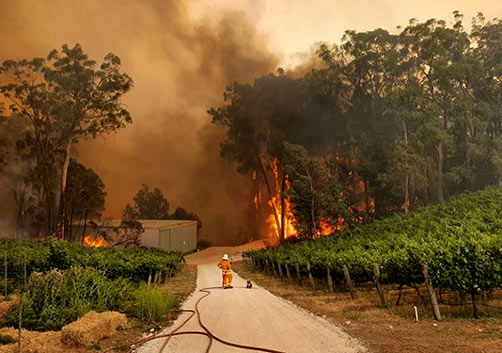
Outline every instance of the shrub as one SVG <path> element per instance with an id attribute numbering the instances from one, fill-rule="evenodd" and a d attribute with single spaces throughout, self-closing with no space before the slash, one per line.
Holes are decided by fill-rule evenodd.
<path id="1" fill-rule="evenodd" d="M 252 258 L 263 268 L 265 261 L 292 266 L 298 263 L 301 271 L 305 274 L 306 262 L 310 263 L 312 276 L 325 279 L 327 267 L 331 270 L 331 275 L 337 280 L 344 280 L 343 265 L 348 267 L 352 280 L 362 283 L 373 280 L 373 264 L 377 263 L 382 266 L 381 279 L 384 284 L 404 284 L 411 285 L 424 282 L 421 264 L 428 265 L 428 272 L 434 286 L 471 295 L 474 302 L 479 295 L 488 294 L 493 290 L 502 286 L 502 188 L 487 188 L 486 190 L 463 195 L 444 203 L 425 207 L 406 215 L 395 215 L 384 220 L 346 230 L 333 236 L 292 244 L 283 244 L 274 248 L 245 252 L 242 256 Z"/>
<path id="2" fill-rule="evenodd" d="M 66 270 L 72 267 L 93 267 L 104 272 L 108 279 L 127 278 L 134 282 L 145 280 L 156 271 L 168 272 L 176 269 L 184 259 L 183 254 L 179 252 L 171 252 L 159 249 L 147 248 L 127 249 L 105 248 L 93 248 L 85 247 L 80 244 L 57 240 L 53 238 L 46 242 L 11 240 L 0 240 L 0 262 L 3 270 L 3 256 L 7 253 L 9 289 L 13 290 L 23 282 L 23 275 L 24 253 L 26 253 L 28 276 L 33 272 L 46 272 L 52 269 Z"/>
<path id="3" fill-rule="evenodd" d="M 171 294 L 167 295 L 163 294 L 156 286 L 149 286 L 145 284 L 141 284 L 137 289 L 131 292 L 128 312 L 132 315 L 143 321 L 150 322 L 155 322 L 160 320 L 167 314 L 169 310 L 175 306 L 175 300 L 174 295 Z"/>
<path id="4" fill-rule="evenodd" d="M 109 280 L 100 272 L 91 268 L 72 268 L 66 271 L 52 270 L 44 274 L 40 273 L 33 273 L 30 277 L 27 287 L 27 291 L 23 296 L 23 326 L 28 329 L 37 331 L 58 330 L 92 310 L 100 311 L 111 310 L 119 310 L 127 294 L 132 288 L 130 282 L 122 278 L 114 280 Z M 17 306 L 8 312 L 7 319 L 3 322 L 3 326 L 13 326 L 17 324 L 19 307 Z"/>

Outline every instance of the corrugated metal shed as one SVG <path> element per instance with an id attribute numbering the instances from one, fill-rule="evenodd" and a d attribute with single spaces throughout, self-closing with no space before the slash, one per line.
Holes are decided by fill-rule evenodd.
<path id="1" fill-rule="evenodd" d="M 197 221 L 191 220 L 155 220 L 141 219 L 137 221 L 139 221 L 142 225 L 144 229 L 167 229 L 174 228 L 191 224 L 197 223 Z M 119 227 L 123 219 L 108 219 L 102 222 L 101 228 L 109 227 L 113 228 L 114 227 Z"/>
<path id="2" fill-rule="evenodd" d="M 171 251 L 180 251 L 186 253 L 196 250 L 197 244 L 197 221 L 193 220 L 143 220 L 138 220 L 142 225 L 145 231 L 141 235 L 141 246 L 160 248 Z M 112 229 L 120 226 L 122 219 L 108 219 L 98 225 L 98 229 L 94 228 L 93 232 L 101 231 L 105 231 L 109 237 L 113 237 Z M 87 229 L 90 230 L 93 225 L 89 225 Z"/>

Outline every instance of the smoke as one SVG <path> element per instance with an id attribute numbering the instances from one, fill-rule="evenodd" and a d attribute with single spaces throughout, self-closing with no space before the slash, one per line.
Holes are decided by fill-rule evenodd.
<path id="1" fill-rule="evenodd" d="M 123 208 L 143 183 L 159 187 L 170 201 L 172 210 L 179 205 L 198 214 L 203 222 L 203 236 L 218 244 L 236 242 L 238 226 L 245 223 L 243 218 L 248 199 L 246 181 L 236 172 L 233 164 L 222 159 L 219 154 L 219 144 L 225 132 L 212 124 L 206 111 L 209 107 L 222 105 L 224 87 L 232 81 L 246 82 L 276 69 L 277 60 L 264 45 L 265 39 L 257 32 L 244 12 L 235 10 L 220 10 L 209 17 L 193 18 L 190 9 L 197 4 L 192 1 L 112 1 L 94 0 L 82 2 L 54 1 L 27 1 L 5 0 L 0 3 L 0 49 L 0 60 L 28 58 L 47 55 L 51 49 L 58 48 L 64 43 L 71 45 L 79 42 L 87 54 L 99 63 L 109 51 L 121 57 L 123 71 L 131 76 L 135 83 L 125 102 L 134 120 L 133 124 L 115 134 L 98 139 L 80 142 L 78 159 L 88 167 L 93 168 L 105 182 L 107 194 L 105 217 L 119 217 Z"/>

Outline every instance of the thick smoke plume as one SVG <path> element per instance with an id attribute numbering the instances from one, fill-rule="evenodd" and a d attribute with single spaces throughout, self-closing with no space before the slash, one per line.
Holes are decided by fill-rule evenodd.
<path id="1" fill-rule="evenodd" d="M 57 1 L 27 1 L 5 0 L 0 3 L 0 60 L 46 56 L 51 49 L 58 48 L 64 43 L 71 45 L 79 42 L 89 57 L 100 62 L 109 51 L 121 57 L 123 71 L 134 78 L 135 86 L 125 100 L 134 120 L 133 124 L 118 133 L 102 139 L 80 143 L 77 156 L 85 165 L 94 169 L 104 181 L 108 194 L 105 217 L 119 217 L 122 209 L 143 183 L 161 188 L 170 202 L 172 212 L 176 206 L 182 206 L 197 213 L 203 221 L 203 235 L 216 243 L 228 243 L 238 241 L 238 226 L 242 224 L 247 200 L 246 182 L 235 170 L 235 166 L 219 157 L 219 144 L 224 132 L 211 123 L 206 111 L 209 107 L 221 105 L 224 86 L 232 81 L 247 82 L 276 68 L 277 60 L 267 49 L 244 13 L 236 11 L 222 11 L 205 18 L 194 19 L 189 12 L 193 2 L 171 1 L 112 1 L 94 0 L 81 2 Z M 2 199 L 3 211 L 10 195 Z"/>

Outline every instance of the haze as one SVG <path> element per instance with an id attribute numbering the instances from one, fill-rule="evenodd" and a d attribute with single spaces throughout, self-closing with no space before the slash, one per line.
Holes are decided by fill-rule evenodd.
<path id="1" fill-rule="evenodd" d="M 493 1 L 357 1 L 289 1 L 285 0 L 235 1 L 212 0 L 202 1 L 104 1 L 92 0 L 79 3 L 60 0 L 54 1 L 0 0 L 0 60 L 46 56 L 51 49 L 58 48 L 64 43 L 80 43 L 88 55 L 99 62 L 109 51 L 121 57 L 123 70 L 134 78 L 135 86 L 126 101 L 134 120 L 133 124 L 116 134 L 102 139 L 84 142 L 79 145 L 78 157 L 85 165 L 94 169 L 104 181 L 108 194 L 105 217 L 120 217 L 121 210 L 143 183 L 161 188 L 171 204 L 171 211 L 179 205 L 197 213 L 203 221 L 203 235 L 217 243 L 239 242 L 239 227 L 244 224 L 244 212 L 249 199 L 244 178 L 238 175 L 234 165 L 221 159 L 218 148 L 223 132 L 212 125 L 206 111 L 209 107 L 221 105 L 224 86 L 231 81 L 250 82 L 256 77 L 274 70 L 279 66 L 291 68 L 309 57 L 318 42 L 338 42 L 346 29 L 369 30 L 379 27 L 394 31 L 397 25 L 405 26 L 410 18 L 427 19 L 433 17 L 453 21 L 452 10 L 460 10 L 468 23 L 479 10 L 488 18 L 501 15 L 500 3 Z M 6 212 L 9 194 L 4 191 L 0 212 Z"/>

